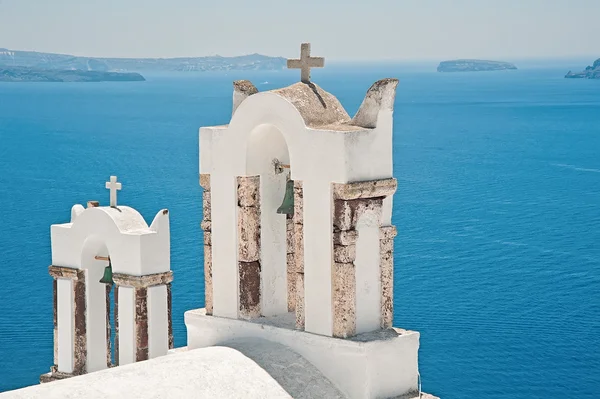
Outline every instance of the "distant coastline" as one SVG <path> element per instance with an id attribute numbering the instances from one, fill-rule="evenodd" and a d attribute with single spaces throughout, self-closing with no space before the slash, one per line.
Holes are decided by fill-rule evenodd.
<path id="1" fill-rule="evenodd" d="M 591 66 L 587 66 L 584 71 L 574 73 L 570 70 L 565 76 L 565 78 L 569 78 L 592 79 L 600 79 L 600 57 Z"/>
<path id="2" fill-rule="evenodd" d="M 464 72 L 487 71 L 510 70 L 516 70 L 517 68 L 514 64 L 501 61 L 478 60 L 472 59 L 460 59 L 458 60 L 454 60 L 444 61 L 440 63 L 437 69 L 438 72 Z"/>
<path id="3" fill-rule="evenodd" d="M 119 82 L 132 81 L 145 81 L 145 79 L 141 74 L 133 72 L 120 73 L 116 72 L 89 71 L 81 70 L 60 70 L 44 69 L 18 66 L 8 68 L 0 66 L 0 82 L 98 82 L 115 81 Z"/>
<path id="4" fill-rule="evenodd" d="M 63 70 L 95 71 L 102 72 L 154 72 L 177 71 L 187 72 L 249 70 L 280 70 L 286 68 L 286 59 L 281 57 L 272 57 L 258 54 L 254 54 L 232 57 L 211 56 L 203 57 L 159 58 L 116 58 L 82 57 L 70 55 L 24 51 L 19 51 L 0 48 L 0 68 L 4 68 L 20 66 L 40 69 Z"/>

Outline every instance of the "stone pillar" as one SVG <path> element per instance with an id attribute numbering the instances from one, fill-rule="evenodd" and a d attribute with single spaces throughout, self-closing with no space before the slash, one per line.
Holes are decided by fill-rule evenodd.
<path id="1" fill-rule="evenodd" d="M 134 276 L 117 273 L 113 273 L 113 280 L 115 283 L 115 289 L 122 287 L 128 287 L 132 289 L 134 294 L 133 301 L 134 306 L 133 315 L 133 326 L 134 358 L 135 362 L 146 360 L 157 355 L 151 355 L 152 350 L 153 352 L 165 355 L 169 347 L 169 328 L 171 311 L 168 299 L 168 285 L 173 281 L 173 275 L 171 271 L 166 272 L 142 276 Z M 157 298 L 157 304 L 162 302 L 165 310 L 165 314 L 151 314 L 149 311 L 149 288 L 164 286 L 164 293 L 162 298 Z M 164 337 L 163 342 L 160 340 L 154 340 L 156 346 L 152 349 L 151 344 L 152 334 L 156 334 L 157 337 Z M 156 326 L 149 330 L 149 324 L 153 322 L 152 316 L 162 320 L 154 320 Z M 121 330 L 118 339 L 124 339 Z M 164 323 L 159 322 L 164 319 Z M 125 321 L 120 320 L 121 324 Z"/>
<path id="2" fill-rule="evenodd" d="M 384 226 L 380 228 L 380 257 L 381 279 L 381 328 L 384 329 L 392 327 L 393 317 L 393 260 L 394 238 L 397 234 L 396 228 L 393 226 Z"/>
<path id="3" fill-rule="evenodd" d="M 148 327 L 148 308 L 147 287 L 135 287 L 135 341 L 136 345 L 135 358 L 136 362 L 148 360 L 149 356 Z"/>
<path id="4" fill-rule="evenodd" d="M 173 350 L 174 346 L 173 326 L 172 321 L 172 283 L 168 283 L 170 284 L 167 284 L 167 298 L 168 320 L 168 340 L 169 344 L 168 348 Z"/>
<path id="5" fill-rule="evenodd" d="M 106 293 L 105 297 L 106 305 L 106 347 L 107 367 L 109 368 L 113 366 L 111 356 L 111 334 L 110 311 L 110 293 L 113 285 L 106 284 Z"/>
<path id="6" fill-rule="evenodd" d="M 115 325 L 115 333 L 114 344 L 115 348 L 114 353 L 114 365 L 117 366 L 119 365 L 119 319 L 118 315 L 119 309 L 119 291 L 118 286 L 114 283 L 114 302 L 113 317 Z"/>
<path id="7" fill-rule="evenodd" d="M 200 174 L 200 184 L 203 189 L 203 219 L 200 227 L 204 230 L 204 266 L 205 288 L 205 305 L 207 315 L 212 315 L 213 311 L 213 295 L 212 272 L 212 252 L 211 229 L 211 201 L 210 178 L 210 174 Z"/>
<path id="8" fill-rule="evenodd" d="M 286 255 L 287 275 L 287 308 L 288 312 L 293 312 L 296 308 L 296 265 L 294 253 L 294 232 L 293 215 L 286 215 L 286 247 L 287 251 Z"/>
<path id="9" fill-rule="evenodd" d="M 261 229 L 260 222 L 260 176 L 250 176 L 246 177 L 237 177 L 238 230 L 238 265 L 239 287 L 239 317 L 245 319 L 255 318 L 261 316 L 261 275 L 260 252 Z"/>
<path id="10" fill-rule="evenodd" d="M 288 274 L 288 278 L 292 278 L 295 285 L 295 296 L 296 328 L 303 331 L 305 327 L 304 298 L 304 266 L 303 213 L 303 186 L 302 181 L 294 181 L 294 203 L 293 230 L 294 258 L 295 266 L 293 275 Z"/>
<path id="11" fill-rule="evenodd" d="M 58 308 L 58 288 L 57 279 L 53 277 L 53 366 L 52 366 L 55 370 L 58 366 L 58 316 L 57 312 Z"/>
<path id="12" fill-rule="evenodd" d="M 87 347 L 86 296 L 86 279 L 85 270 L 58 266 L 49 266 L 49 274 L 54 278 L 53 285 L 53 297 L 54 345 L 54 363 L 49 374 L 43 374 L 40 378 L 40 382 L 48 382 L 86 373 Z M 70 345 L 70 350 L 65 353 L 70 353 L 71 359 L 66 358 L 60 359 L 59 336 L 65 328 L 71 331 L 63 335 L 71 338 L 71 342 L 62 342 L 63 345 Z M 60 312 L 64 316 L 59 319 L 59 303 L 67 304 L 64 299 L 71 302 L 67 312 L 70 312 L 70 320 L 66 320 L 68 313 Z M 67 280 L 70 284 L 62 285 L 63 289 L 59 289 L 59 280 Z M 64 292 L 66 288 L 69 292 Z"/>
<path id="13" fill-rule="evenodd" d="M 355 262 L 356 258 L 356 244 L 358 237 L 356 227 L 360 218 L 368 212 L 376 216 L 380 221 L 383 202 L 385 197 L 394 193 L 398 184 L 395 179 L 380 180 L 341 184 L 334 183 L 332 188 L 333 200 L 333 232 L 332 236 L 333 254 L 332 280 L 333 322 L 333 336 L 343 338 L 352 337 L 356 332 L 356 313 L 357 305 L 356 272 Z M 388 233 L 388 229 L 380 230 L 385 232 L 385 238 L 380 241 L 380 259 L 373 259 L 374 267 L 378 267 L 381 280 L 381 322 L 382 328 L 392 316 L 392 305 L 388 302 L 392 299 L 390 285 L 393 284 L 393 257 L 389 251 L 390 243 L 393 247 L 393 238 Z M 388 256 L 385 265 L 382 261 L 384 252 Z"/>

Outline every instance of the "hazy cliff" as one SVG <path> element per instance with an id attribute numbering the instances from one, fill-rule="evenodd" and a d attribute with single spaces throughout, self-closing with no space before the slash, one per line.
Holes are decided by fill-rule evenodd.
<path id="1" fill-rule="evenodd" d="M 591 66 L 587 66 L 584 71 L 576 73 L 569 71 L 565 77 L 566 78 L 579 78 L 596 79 L 600 79 L 600 57 Z"/>
<path id="2" fill-rule="evenodd" d="M 483 71 L 512 70 L 518 69 L 515 65 L 507 62 L 483 60 L 462 59 L 458 60 L 444 61 L 440 63 L 437 69 L 438 72 L 460 72 Z"/>
<path id="3" fill-rule="evenodd" d="M 256 54 L 233 57 L 210 56 L 206 57 L 158 58 L 113 58 L 81 57 L 69 55 L 10 50 L 0 48 L 0 66 L 23 66 L 44 69 L 52 69 L 67 70 L 71 69 L 97 71 L 133 71 L 137 72 L 152 71 L 207 71 L 230 70 L 278 70 L 286 67 L 286 59 L 279 57 L 272 57 Z"/>

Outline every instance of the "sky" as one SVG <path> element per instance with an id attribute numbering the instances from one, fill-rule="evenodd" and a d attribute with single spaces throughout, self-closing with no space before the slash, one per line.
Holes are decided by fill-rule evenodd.
<path id="1" fill-rule="evenodd" d="M 600 16 L 600 0 L 293 0 L 0 0 L 0 48 L 104 57 L 164 57 L 218 55 L 227 56 L 255 53 L 297 58 L 300 42 L 312 42 L 313 55 L 335 60 L 437 60 L 455 58 L 483 58 L 502 59 L 590 57 L 590 61 L 600 57 L 600 42 L 598 31 Z"/>

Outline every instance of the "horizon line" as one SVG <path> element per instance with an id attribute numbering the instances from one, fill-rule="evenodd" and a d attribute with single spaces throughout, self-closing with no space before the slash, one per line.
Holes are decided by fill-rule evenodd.
<path id="1" fill-rule="evenodd" d="M 450 58 L 438 57 L 394 58 L 387 57 L 383 58 L 365 58 L 361 59 L 340 57 L 326 58 L 326 60 L 336 62 L 358 62 L 362 63 L 369 62 L 436 62 L 468 59 L 473 60 L 492 60 L 496 61 L 501 60 L 518 60 L 522 61 L 545 60 L 574 60 L 590 58 L 592 62 L 597 59 L 598 55 L 583 54 L 577 55 L 551 55 L 529 56 L 495 56 L 491 57 L 461 56 Z M 161 56 L 143 56 L 139 57 L 133 56 L 99 56 L 81 55 L 73 53 L 30 50 L 22 50 L 12 49 L 5 47 L 0 47 L 1 50 L 20 52 L 29 52 L 70 56 L 85 58 L 129 59 L 166 59 L 193 58 L 207 58 L 212 57 L 229 58 L 259 55 L 274 58 L 280 58 L 287 59 L 287 57 L 279 55 L 270 55 L 254 52 L 235 55 L 222 55 L 218 54 L 206 55 Z"/>

